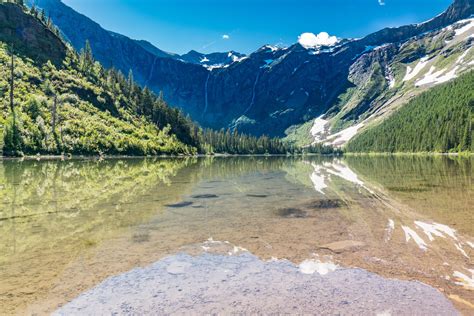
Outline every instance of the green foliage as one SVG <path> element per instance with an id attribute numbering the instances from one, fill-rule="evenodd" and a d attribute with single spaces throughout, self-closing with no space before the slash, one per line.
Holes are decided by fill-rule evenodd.
<path id="1" fill-rule="evenodd" d="M 22 156 L 23 141 L 20 130 L 20 124 L 17 119 L 15 113 L 11 114 L 6 122 L 3 133 L 4 138 L 3 143 L 3 151 L 5 155 L 10 156 Z"/>
<path id="2" fill-rule="evenodd" d="M 137 100 L 145 100 L 139 105 L 143 108 L 150 109 L 158 98 L 154 95 L 143 97 L 147 92 L 134 83 L 131 92 L 128 91 L 130 85 L 120 73 L 114 70 L 106 70 L 92 60 L 93 66 L 83 68 L 79 56 L 70 50 L 61 68 L 48 62 L 40 66 L 32 61 L 19 56 L 15 57 L 15 120 L 6 106 L 2 109 L 4 117 L 11 117 L 3 123 L 3 152 L 8 155 L 29 154 L 58 154 L 62 152 L 81 154 L 117 154 L 140 155 L 177 154 L 195 154 L 197 149 L 181 141 L 172 130 L 181 128 L 177 124 L 188 123 L 180 112 L 170 108 L 161 101 L 159 109 L 155 107 L 155 116 L 160 117 L 161 125 L 155 124 L 147 110 L 145 114 L 137 113 Z M 0 43 L 0 78 L 9 78 L 9 67 L 10 57 L 5 45 Z M 0 95 L 0 103 L 4 105 L 9 103 L 9 87 L 6 79 L 0 79 L 0 85 L 7 90 Z M 168 127 L 170 123 L 176 124 L 174 128 Z"/>
<path id="3" fill-rule="evenodd" d="M 433 88 L 413 99 L 406 105 L 389 117 L 379 125 L 365 131 L 353 139 L 345 148 L 350 152 L 447 152 L 474 151 L 472 126 L 474 121 L 474 72 L 471 71 L 448 83 Z"/>
<path id="4" fill-rule="evenodd" d="M 312 120 L 298 126 L 293 126 L 287 129 L 285 132 L 287 136 L 283 139 L 296 146 L 307 146 L 313 142 L 313 140 L 311 136 L 311 129 L 314 123 L 314 120 Z"/>

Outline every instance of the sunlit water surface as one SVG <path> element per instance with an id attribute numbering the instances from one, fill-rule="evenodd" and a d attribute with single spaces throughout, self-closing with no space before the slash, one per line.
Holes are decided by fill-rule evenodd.
<path id="1" fill-rule="evenodd" d="M 387 277 L 422 281 L 442 290 L 460 309 L 469 311 L 469 302 L 474 305 L 474 212 L 473 159 L 440 157 L 361 157 L 329 158 L 238 157 L 232 158 L 134 159 L 47 161 L 0 161 L 0 314 L 25 313 L 49 313 L 110 276 L 125 272 L 139 266 L 145 266 L 172 254 L 184 252 L 194 255 L 209 252 L 234 256 L 246 250 L 264 260 L 286 258 L 305 269 L 313 263 L 323 263 L 327 266 L 360 267 Z"/>

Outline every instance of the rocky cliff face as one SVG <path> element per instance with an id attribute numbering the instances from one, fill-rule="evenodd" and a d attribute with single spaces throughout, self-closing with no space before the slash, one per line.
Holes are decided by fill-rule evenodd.
<path id="1" fill-rule="evenodd" d="M 27 57 L 40 63 L 43 63 L 49 60 L 56 64 L 60 64 L 66 55 L 66 47 L 64 43 L 58 39 L 58 37 L 42 25 L 38 19 L 30 15 L 24 15 L 22 9 L 16 5 L 5 3 L 0 6 L 0 42 L 9 43 L 15 50 L 20 52 Z"/>
<path id="2" fill-rule="evenodd" d="M 125 72 L 132 68 L 137 79 L 157 92 L 163 91 L 166 101 L 181 108 L 204 126 L 219 128 L 233 127 L 245 132 L 283 136 L 288 127 L 303 123 L 324 114 L 332 119 L 331 130 L 336 131 L 352 124 L 357 124 L 382 104 L 381 98 L 389 98 L 396 90 L 389 91 L 401 64 L 409 64 L 424 56 L 429 48 L 403 46 L 412 39 L 430 34 L 459 20 L 467 18 L 474 13 L 473 0 L 455 0 L 446 12 L 427 22 L 395 28 L 387 28 L 359 40 L 342 40 L 332 46 L 304 47 L 298 43 L 286 48 L 265 46 L 248 56 L 233 53 L 204 55 L 194 51 L 182 56 L 163 54 L 151 45 L 140 43 L 104 30 L 96 24 L 65 6 L 57 0 L 39 0 L 37 4 L 45 6 L 54 21 L 76 48 L 81 48 L 86 39 L 90 40 L 95 55 L 104 65 L 114 66 Z"/>
<path id="3" fill-rule="evenodd" d="M 89 40 L 96 59 L 100 61 L 105 67 L 113 67 L 122 70 L 126 75 L 130 69 L 134 72 L 135 78 L 140 84 L 146 84 L 149 74 L 149 70 L 156 58 L 165 57 L 172 57 L 173 55 L 160 50 L 149 43 L 145 41 L 137 41 L 116 33 L 105 30 L 98 24 L 87 17 L 75 11 L 58 0 L 31 0 L 27 1 L 30 6 L 34 3 L 37 7 L 44 9 L 61 31 L 66 40 L 70 42 L 75 49 L 79 51 L 84 47 L 86 40 Z"/>

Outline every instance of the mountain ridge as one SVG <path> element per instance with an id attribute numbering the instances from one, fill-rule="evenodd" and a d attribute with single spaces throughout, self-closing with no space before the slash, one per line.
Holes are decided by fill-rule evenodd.
<path id="1" fill-rule="evenodd" d="M 473 0 L 455 0 L 446 11 L 428 21 L 394 28 L 386 28 L 359 39 L 344 39 L 332 46 L 303 47 L 299 42 L 283 49 L 266 45 L 246 56 L 240 56 L 230 62 L 214 64 L 201 62 L 207 55 L 196 52 L 188 52 L 188 61 L 181 57 L 163 58 L 146 51 L 138 64 L 134 63 L 134 74 L 142 85 L 146 85 L 156 92 L 162 91 L 165 98 L 169 103 L 182 109 L 203 126 L 220 129 L 229 127 L 257 135 L 285 136 L 300 125 L 324 114 L 330 121 L 330 130 L 333 135 L 347 127 L 359 125 L 374 109 L 384 107 L 380 98 L 389 98 L 389 94 L 405 93 L 402 87 L 390 88 L 391 81 L 381 79 L 400 76 L 401 68 L 422 58 L 430 49 L 422 44 L 424 35 L 435 36 L 437 31 L 474 14 Z M 418 47 L 411 49 L 404 47 L 405 42 Z M 39 0 L 39 2 L 57 2 L 60 0 Z M 94 39 L 91 44 L 95 53 Z M 443 49 L 436 43 L 439 52 Z M 55 14 L 51 14 L 55 24 Z M 411 89 L 409 93 L 419 93 Z M 146 70 L 137 71 L 138 67 Z M 356 97 L 362 94 L 366 97 Z"/>

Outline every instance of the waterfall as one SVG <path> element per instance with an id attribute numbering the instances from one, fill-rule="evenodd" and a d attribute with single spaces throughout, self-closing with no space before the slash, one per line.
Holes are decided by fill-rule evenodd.
<path id="1" fill-rule="evenodd" d="M 260 76 L 261 72 L 258 72 L 254 83 L 252 91 L 252 95 L 251 102 L 248 108 L 244 111 L 243 115 L 247 114 L 247 113 L 253 106 L 255 101 L 256 93 L 256 89 Z"/>
<path id="2" fill-rule="evenodd" d="M 208 85 L 211 73 L 210 71 L 209 73 L 206 80 L 205 85 L 205 105 L 203 113 L 203 115 L 207 112 L 208 106 Z"/>
<path id="3" fill-rule="evenodd" d="M 158 57 L 159 56 L 155 56 L 155 58 L 153 62 L 152 67 L 151 66 L 148 78 L 145 83 L 145 86 L 147 86 L 152 77 L 154 70 Z"/>

